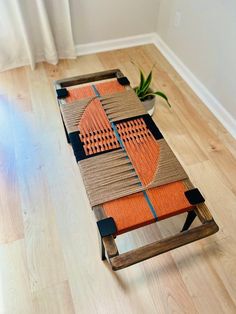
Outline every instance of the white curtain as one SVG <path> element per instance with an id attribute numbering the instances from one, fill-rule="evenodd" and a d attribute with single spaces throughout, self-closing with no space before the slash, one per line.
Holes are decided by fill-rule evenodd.
<path id="1" fill-rule="evenodd" d="M 69 0 L 0 0 L 0 71 L 6 70 L 12 68 L 29 64 L 34 68 L 36 62 L 42 61 L 46 61 L 55 65 L 60 58 L 72 58 L 76 57 L 71 22 Z"/>

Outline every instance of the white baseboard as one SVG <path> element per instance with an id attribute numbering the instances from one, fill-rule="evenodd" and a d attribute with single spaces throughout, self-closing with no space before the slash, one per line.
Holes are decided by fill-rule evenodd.
<path id="1" fill-rule="evenodd" d="M 161 38 L 157 33 L 154 39 L 154 43 L 164 56 L 180 75 L 204 103 L 208 108 L 224 126 L 232 136 L 236 139 L 236 121 L 231 115 L 224 107 L 196 77 L 189 69 L 175 54 Z"/>
<path id="2" fill-rule="evenodd" d="M 76 45 L 76 52 L 78 56 L 84 55 L 101 52 L 131 47 L 147 44 L 152 43 L 154 42 L 156 35 L 156 33 L 149 33 L 145 34 L 133 36 L 121 38 L 97 42 L 85 44 L 80 44 Z"/>

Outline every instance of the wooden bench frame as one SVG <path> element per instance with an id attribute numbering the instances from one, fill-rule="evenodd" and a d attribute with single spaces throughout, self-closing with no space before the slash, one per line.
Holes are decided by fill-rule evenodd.
<path id="1" fill-rule="evenodd" d="M 120 255 L 113 236 L 108 236 L 100 239 L 101 260 L 105 260 L 106 256 L 111 265 L 111 266 L 114 271 L 122 269 L 163 253 L 209 236 L 217 232 L 219 228 L 212 216 L 205 203 L 201 203 L 194 207 L 194 209 L 188 212 L 188 214 L 185 225 L 180 233 L 129 251 Z M 93 208 L 97 221 L 105 218 L 102 207 L 100 206 L 96 206 Z M 192 222 L 197 215 L 202 224 L 194 228 L 188 230 Z M 183 181 L 189 189 L 193 188 L 192 182 L 188 179 Z"/>
<path id="2" fill-rule="evenodd" d="M 195 241 L 204 238 L 217 232 L 219 228 L 212 216 L 205 203 L 202 203 L 195 206 L 192 210 L 188 212 L 187 219 L 181 232 L 177 234 L 160 240 L 143 246 L 129 251 L 120 255 L 113 236 L 108 236 L 101 238 L 99 234 L 101 257 L 103 260 L 107 257 L 113 270 L 119 270 L 150 258 Z M 120 78 L 124 77 L 123 73 L 118 69 L 114 69 L 112 70 L 64 79 L 54 82 L 55 90 L 81 84 L 102 80 L 114 78 Z M 102 206 L 94 206 L 93 209 L 97 221 L 106 218 L 103 211 Z M 190 229 L 189 228 L 196 215 L 202 223 L 200 226 Z M 190 189 L 194 188 L 190 180 L 187 179 L 183 181 L 187 188 Z M 68 143 L 69 143 L 69 137 L 62 117 L 63 123 Z M 58 99 L 58 103 L 64 103 L 64 99 Z M 127 90 L 131 87 L 127 86 Z"/>

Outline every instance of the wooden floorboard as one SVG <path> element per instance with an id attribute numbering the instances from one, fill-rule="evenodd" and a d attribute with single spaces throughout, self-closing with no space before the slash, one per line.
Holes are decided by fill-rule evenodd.
<path id="1" fill-rule="evenodd" d="M 236 169 L 236 142 L 152 44 L 138 47 L 79 57 L 75 60 L 63 60 L 56 66 L 40 63 L 34 72 L 28 66 L 0 73 L 0 217 L 0 280 L 1 288 L 0 313 L 19 314 L 38 313 L 42 314 L 73 313 L 83 314 L 98 313 L 210 313 L 236 313 Z M 107 263 L 100 260 L 95 219 L 88 203 L 80 174 L 71 149 L 67 144 L 53 89 L 53 80 L 100 71 L 118 68 L 128 76 L 133 86 L 138 84 L 139 76 L 131 60 L 148 72 L 155 63 L 153 72 L 155 89 L 163 90 L 169 97 L 172 107 L 168 108 L 163 100 L 158 99 L 154 119 L 194 184 L 198 186 L 205 197 L 209 208 L 220 228 L 219 232 L 213 236 L 185 246 L 115 273 L 111 271 Z M 118 251 L 123 252 L 173 234 L 181 228 L 185 217 L 184 215 L 117 237 Z"/>

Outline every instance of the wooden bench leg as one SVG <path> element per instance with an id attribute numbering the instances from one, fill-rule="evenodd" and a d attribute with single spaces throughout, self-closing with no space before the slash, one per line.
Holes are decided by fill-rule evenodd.
<path id="1" fill-rule="evenodd" d="M 107 254 L 107 256 L 109 260 L 113 257 L 118 255 L 119 253 L 113 236 L 112 235 L 108 236 L 106 236 L 102 238 L 99 232 L 98 231 L 99 242 L 101 257 L 102 261 L 106 259 L 105 251 Z M 95 216 L 97 220 L 98 221 L 102 219 L 106 218 L 103 209 L 101 205 L 97 205 L 99 206 L 94 206 L 93 209 Z"/>
<path id="2" fill-rule="evenodd" d="M 202 223 L 202 225 L 196 227 L 189 230 L 185 230 L 177 234 L 149 244 L 143 246 L 132 250 L 128 252 L 120 254 L 117 248 L 113 235 L 102 237 L 103 247 L 101 247 L 102 257 L 104 257 L 104 248 L 107 255 L 109 261 L 113 270 L 116 271 L 153 257 L 179 247 L 198 240 L 209 236 L 215 233 L 220 229 L 212 217 L 208 209 L 204 203 L 197 205 L 192 212 L 196 213 L 196 214 Z M 104 219 L 105 217 L 103 210 L 101 206 L 97 206 L 93 208 L 97 220 Z M 185 226 L 182 228 L 187 228 L 189 224 L 195 217 L 194 213 L 189 214 L 188 223 L 187 227 Z"/>
<path id="3" fill-rule="evenodd" d="M 99 236 L 99 242 L 100 248 L 101 260 L 106 260 L 105 249 L 103 242 L 103 241 L 100 235 Z"/>
<path id="4" fill-rule="evenodd" d="M 66 137 L 68 145 L 69 143 L 70 145 L 70 141 L 69 137 L 65 124 L 62 116 L 61 116 L 63 124 Z"/>
<path id="5" fill-rule="evenodd" d="M 187 215 L 186 220 L 182 229 L 181 232 L 185 231 L 189 229 L 194 220 L 197 215 L 194 210 L 190 210 L 192 211 L 189 211 Z"/>

